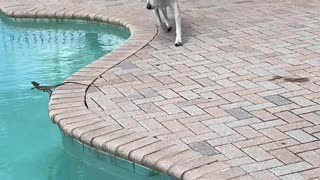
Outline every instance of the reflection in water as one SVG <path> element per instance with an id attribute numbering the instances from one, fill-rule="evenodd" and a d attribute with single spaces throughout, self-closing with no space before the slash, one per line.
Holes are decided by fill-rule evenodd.
<path id="1" fill-rule="evenodd" d="M 93 174 L 99 174 L 94 170 L 81 162 L 74 160 L 68 159 L 64 152 L 59 131 L 55 125 L 51 124 L 48 118 L 48 99 L 47 94 L 37 91 L 30 90 L 31 86 L 30 81 L 36 81 L 43 85 L 48 84 L 57 84 L 61 82 L 69 76 L 94 60 L 99 58 L 121 44 L 128 38 L 129 34 L 124 31 L 117 28 L 97 23 L 82 21 L 40 20 L 25 19 L 25 20 L 8 18 L 0 15 L 0 134 L 0 180 L 18 180 L 22 179 L 43 180 L 47 179 L 68 180 L 72 179 L 65 175 L 66 170 L 79 179 L 85 179 Z M 79 171 L 72 168 L 76 164 L 82 164 Z"/>

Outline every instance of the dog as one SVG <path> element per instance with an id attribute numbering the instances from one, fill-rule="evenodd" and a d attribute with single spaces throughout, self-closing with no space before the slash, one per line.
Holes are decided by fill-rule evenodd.
<path id="1" fill-rule="evenodd" d="M 174 15 L 176 27 L 176 35 L 175 46 L 182 46 L 181 31 L 181 17 L 178 0 L 147 0 L 147 4 L 146 8 L 149 10 L 154 10 L 154 12 L 159 23 L 162 29 L 163 29 L 168 32 L 170 31 L 172 27 L 170 25 L 168 19 L 167 8 L 169 7 L 173 13 Z M 160 11 L 163 17 L 163 22 L 160 15 Z"/>

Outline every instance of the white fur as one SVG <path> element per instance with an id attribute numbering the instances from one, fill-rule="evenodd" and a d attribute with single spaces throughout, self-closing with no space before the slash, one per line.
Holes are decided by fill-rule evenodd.
<path id="1" fill-rule="evenodd" d="M 173 13 L 175 19 L 176 27 L 176 35 L 175 46 L 180 46 L 182 45 L 181 32 L 181 18 L 178 0 L 147 0 L 147 9 L 154 10 L 154 12 L 159 23 L 162 29 L 169 31 L 171 30 L 171 27 L 168 20 L 167 8 L 169 7 Z M 160 13 L 161 13 L 162 13 L 163 18 L 163 22 L 160 15 Z"/>

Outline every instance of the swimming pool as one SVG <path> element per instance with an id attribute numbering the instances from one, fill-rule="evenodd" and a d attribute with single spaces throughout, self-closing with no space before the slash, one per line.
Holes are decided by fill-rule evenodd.
<path id="1" fill-rule="evenodd" d="M 126 31 L 118 27 L 86 21 L 54 20 L 24 19 L 13 19 L 0 14 L 0 61 L 1 65 L 0 76 L 0 170 L 0 176 L 2 180 L 32 179 L 37 180 L 52 179 L 63 180 L 94 180 L 105 179 L 116 180 L 122 178 L 113 173 L 107 172 L 102 168 L 98 168 L 86 163 L 80 155 L 70 156 L 65 153 L 58 128 L 48 120 L 48 95 L 42 92 L 31 90 L 31 81 L 36 81 L 42 84 L 58 84 L 75 72 L 91 62 L 108 53 L 123 43 L 131 35 Z M 128 174 L 127 177 L 135 177 Z M 120 169 L 118 174 L 123 172 Z"/>

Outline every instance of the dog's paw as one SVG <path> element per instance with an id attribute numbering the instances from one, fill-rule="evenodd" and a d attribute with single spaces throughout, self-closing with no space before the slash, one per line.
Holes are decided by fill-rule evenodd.
<path id="1" fill-rule="evenodd" d="M 172 28 L 170 25 L 169 27 L 167 27 L 166 31 L 169 32 L 173 29 Z"/>
<path id="2" fill-rule="evenodd" d="M 178 47 L 178 46 L 182 46 L 182 42 L 175 42 L 175 46 Z"/>

